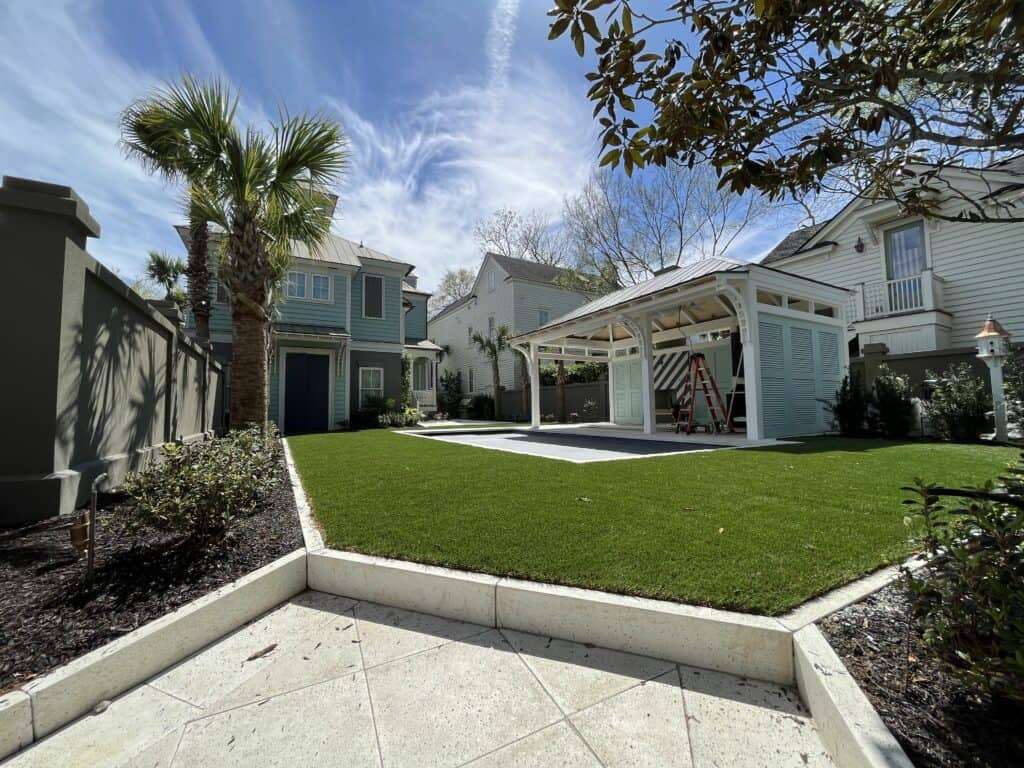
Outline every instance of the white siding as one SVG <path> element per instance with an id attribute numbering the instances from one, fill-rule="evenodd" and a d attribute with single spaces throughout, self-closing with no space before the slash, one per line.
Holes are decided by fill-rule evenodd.
<path id="1" fill-rule="evenodd" d="M 537 327 L 538 310 L 548 309 L 551 321 L 584 303 L 587 298 L 582 294 L 568 291 L 552 286 L 508 279 L 508 274 L 491 259 L 486 259 L 481 267 L 481 275 L 478 281 L 476 298 L 458 309 L 428 323 L 428 338 L 441 346 L 447 346 L 448 352 L 442 357 L 441 370 L 461 370 L 464 393 L 468 392 L 468 370 L 472 367 L 475 391 L 490 393 L 493 384 L 490 362 L 469 343 L 467 329 L 471 327 L 486 334 L 489 316 L 493 316 L 495 327 L 505 324 L 513 335 L 526 332 Z M 500 358 L 500 372 L 502 387 L 509 388 L 518 387 L 519 354 L 508 349 Z M 497 270 L 494 292 L 489 291 L 486 271 Z"/>
<path id="2" fill-rule="evenodd" d="M 1024 223 L 988 224 L 962 222 L 932 221 L 925 224 L 928 247 L 928 261 L 935 275 L 944 280 L 941 308 L 952 315 L 950 347 L 971 347 L 988 313 L 992 312 L 1017 340 L 1024 340 Z M 885 280 L 883 238 L 879 232 L 877 244 L 869 227 L 858 215 L 853 215 L 840 229 L 824 233 L 824 238 L 839 243 L 833 252 L 809 257 L 797 257 L 772 263 L 770 267 L 854 289 L 858 283 Z M 864 253 L 857 253 L 854 248 L 858 236 L 865 243 Z"/>

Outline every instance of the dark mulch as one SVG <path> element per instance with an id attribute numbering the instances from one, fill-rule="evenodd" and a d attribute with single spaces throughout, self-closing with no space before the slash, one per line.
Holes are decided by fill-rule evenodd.
<path id="1" fill-rule="evenodd" d="M 123 498 L 112 494 L 101 497 L 97 538 L 96 573 L 91 583 L 85 580 L 85 556 L 79 558 L 61 521 L 55 521 L 43 530 L 26 533 L 0 529 L 0 581 L 4 593 L 0 605 L 0 693 L 20 685 L 172 611 L 297 549 L 302 543 L 301 529 L 283 457 L 279 484 L 262 511 L 236 522 L 234 541 L 212 552 L 201 554 L 180 545 L 178 537 L 148 530 L 125 535 L 113 523 L 117 516 L 129 513 Z"/>
<path id="2" fill-rule="evenodd" d="M 992 768 L 1024 765 L 1024 707 L 996 706 L 988 697 L 977 695 L 954 678 L 921 641 L 909 622 L 910 595 L 904 582 L 897 582 L 885 589 L 823 620 L 821 627 L 886 724 L 918 768 L 947 768 L 965 766 Z"/>

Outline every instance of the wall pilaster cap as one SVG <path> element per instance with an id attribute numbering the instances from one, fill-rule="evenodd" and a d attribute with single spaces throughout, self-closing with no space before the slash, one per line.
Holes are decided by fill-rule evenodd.
<path id="1" fill-rule="evenodd" d="M 18 208 L 48 213 L 73 219 L 88 237 L 100 237 L 100 225 L 90 214 L 88 206 L 70 187 L 10 176 L 4 176 L 0 193 L 0 206 Z"/>

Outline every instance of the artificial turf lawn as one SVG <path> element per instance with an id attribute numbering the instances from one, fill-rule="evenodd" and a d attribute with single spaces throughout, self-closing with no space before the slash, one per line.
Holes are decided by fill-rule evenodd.
<path id="1" fill-rule="evenodd" d="M 383 430 L 292 437 L 288 440 L 305 488 L 329 547 L 509 576 L 773 615 L 881 566 L 902 560 L 910 551 L 903 490 L 917 476 L 949 486 L 980 483 L 993 476 L 1017 453 L 1014 449 L 967 445 L 815 437 L 799 445 L 698 453 L 634 460 L 579 464 L 446 443 Z"/>

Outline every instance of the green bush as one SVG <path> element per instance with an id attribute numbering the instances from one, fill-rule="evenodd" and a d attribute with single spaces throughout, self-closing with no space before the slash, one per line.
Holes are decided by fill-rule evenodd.
<path id="1" fill-rule="evenodd" d="M 858 436 L 864 434 L 868 411 L 871 400 L 870 395 L 863 390 L 859 376 L 855 374 L 844 378 L 832 401 L 822 401 L 827 409 L 832 415 L 840 434 L 844 436 Z"/>
<path id="2" fill-rule="evenodd" d="M 1005 364 L 1004 371 L 1004 394 L 1009 422 L 1016 425 L 1018 429 L 1024 430 L 1024 348 L 1018 348 Z"/>
<path id="3" fill-rule="evenodd" d="M 407 407 L 401 410 L 397 410 L 381 413 L 378 418 L 378 422 L 380 426 L 391 427 L 405 427 L 416 426 L 423 418 L 423 414 L 418 408 L 412 407 Z"/>
<path id="4" fill-rule="evenodd" d="M 919 541 L 932 560 L 918 575 L 909 574 L 909 582 L 915 596 L 914 615 L 922 629 L 924 641 L 967 683 L 997 698 L 1024 702 L 1024 457 L 995 483 L 976 489 L 945 489 L 923 484 L 919 479 L 913 489 L 921 512 L 907 521 L 924 523 Z M 951 509 L 940 503 L 941 497 L 964 499 Z"/>
<path id="5" fill-rule="evenodd" d="M 479 394 L 472 397 L 468 408 L 469 418 L 481 420 L 490 420 L 494 418 L 494 401 L 492 397 L 488 395 Z"/>
<path id="6" fill-rule="evenodd" d="M 459 371 L 444 370 L 440 377 L 440 390 L 438 394 L 439 409 L 451 418 L 457 418 L 460 412 L 461 390 L 461 375 Z"/>
<path id="7" fill-rule="evenodd" d="M 903 438 L 909 434 L 914 424 L 914 395 L 909 379 L 896 374 L 886 366 L 882 365 L 873 385 L 873 399 L 880 431 L 888 438 Z"/>
<path id="8" fill-rule="evenodd" d="M 931 396 L 924 406 L 929 419 L 936 432 L 945 439 L 957 441 L 977 441 L 988 426 L 987 412 L 991 409 L 991 396 L 988 382 L 974 375 L 969 364 L 961 363 L 952 366 L 940 377 L 928 371 L 927 378 L 936 381 Z"/>
<path id="9" fill-rule="evenodd" d="M 393 413 L 397 410 L 395 399 L 377 395 L 368 395 L 362 407 L 358 409 L 353 419 L 353 426 L 360 428 L 374 428 L 382 426 L 381 417 L 387 414 Z"/>
<path id="10" fill-rule="evenodd" d="M 171 444 L 166 447 L 162 460 L 128 476 L 122 486 L 133 509 L 125 521 L 129 528 L 148 527 L 180 534 L 197 545 L 206 546 L 220 542 L 229 536 L 232 523 L 236 518 L 254 513 L 278 484 L 281 447 L 276 431 L 271 425 L 265 434 L 257 427 L 233 431 L 224 437 L 185 445 Z"/>

